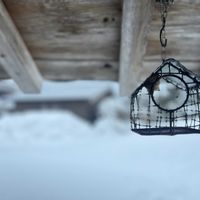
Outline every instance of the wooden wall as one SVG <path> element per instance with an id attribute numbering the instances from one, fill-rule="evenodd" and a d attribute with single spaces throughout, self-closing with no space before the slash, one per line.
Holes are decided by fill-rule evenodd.
<path id="1" fill-rule="evenodd" d="M 119 72 L 119 60 L 120 42 L 121 26 L 122 6 L 123 0 L 27 0 L 3 0 L 7 9 L 18 29 L 44 78 L 54 80 L 92 79 L 118 80 Z M 175 4 L 171 7 L 168 15 L 167 28 L 168 45 L 167 50 L 168 57 L 174 57 L 181 60 L 189 68 L 199 72 L 200 68 L 200 0 L 175 0 Z M 144 58 L 143 75 L 145 76 L 158 66 L 160 62 L 160 51 L 159 38 L 160 18 L 159 9 L 155 7 L 148 37 L 148 42 L 146 54 Z M 6 73 L 0 68 L 0 78 L 7 78 Z"/>

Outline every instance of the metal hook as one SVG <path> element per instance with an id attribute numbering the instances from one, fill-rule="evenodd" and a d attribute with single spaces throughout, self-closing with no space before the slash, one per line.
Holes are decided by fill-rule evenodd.
<path id="1" fill-rule="evenodd" d="M 160 2 L 160 7 L 161 17 L 162 25 L 160 31 L 160 36 L 161 52 L 161 57 L 163 61 L 165 60 L 166 56 L 166 49 L 168 41 L 166 37 L 166 29 L 165 31 L 166 26 L 166 22 L 168 11 L 168 4 L 167 2 L 163 3 L 165 2 L 161 3 Z"/>

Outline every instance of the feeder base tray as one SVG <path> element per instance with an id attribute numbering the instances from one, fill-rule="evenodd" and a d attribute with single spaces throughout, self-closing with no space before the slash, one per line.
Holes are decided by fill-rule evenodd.
<path id="1" fill-rule="evenodd" d="M 171 129 L 168 127 L 165 127 L 161 128 L 158 129 L 156 128 L 140 129 L 132 129 L 132 131 L 137 133 L 141 135 L 151 136 L 152 135 L 168 135 L 172 136 L 170 135 L 185 134 L 200 134 L 200 129 L 196 129 L 183 127 L 174 127 Z"/>

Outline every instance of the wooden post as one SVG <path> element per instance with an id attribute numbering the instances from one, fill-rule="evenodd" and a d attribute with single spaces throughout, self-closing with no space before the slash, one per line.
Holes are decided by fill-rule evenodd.
<path id="1" fill-rule="evenodd" d="M 28 93 L 35 93 L 39 92 L 41 87 L 42 81 L 42 77 L 39 72 L 36 65 L 26 47 L 20 35 L 10 17 L 2 1 L 0 0 L 0 63 L 2 66 L 10 76 L 17 84 L 23 92 Z"/>
<path id="2" fill-rule="evenodd" d="M 122 29 L 121 34 L 121 38 L 120 61 L 120 72 L 119 76 L 120 88 L 120 94 L 123 96 L 129 96 L 131 93 L 140 83 L 138 82 L 140 77 L 143 56 L 145 52 L 147 40 L 146 37 L 148 32 L 149 26 L 151 20 L 152 8 L 152 0 L 124 0 L 123 3 Z"/>

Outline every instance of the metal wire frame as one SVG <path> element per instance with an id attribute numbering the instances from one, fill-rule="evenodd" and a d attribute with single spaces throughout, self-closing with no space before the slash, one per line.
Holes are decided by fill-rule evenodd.
<path id="1" fill-rule="evenodd" d="M 131 97 L 131 107 L 130 114 L 131 126 L 131 130 L 142 135 L 168 135 L 185 134 L 200 133 L 200 77 L 184 67 L 180 62 L 172 58 L 171 58 L 164 61 L 161 66 L 158 67 L 156 71 L 149 76 L 136 90 Z M 185 99 L 182 104 L 172 109 L 167 107 L 164 108 L 158 104 L 154 98 L 154 92 L 155 86 L 161 78 L 176 88 L 182 90 L 186 93 Z"/>

